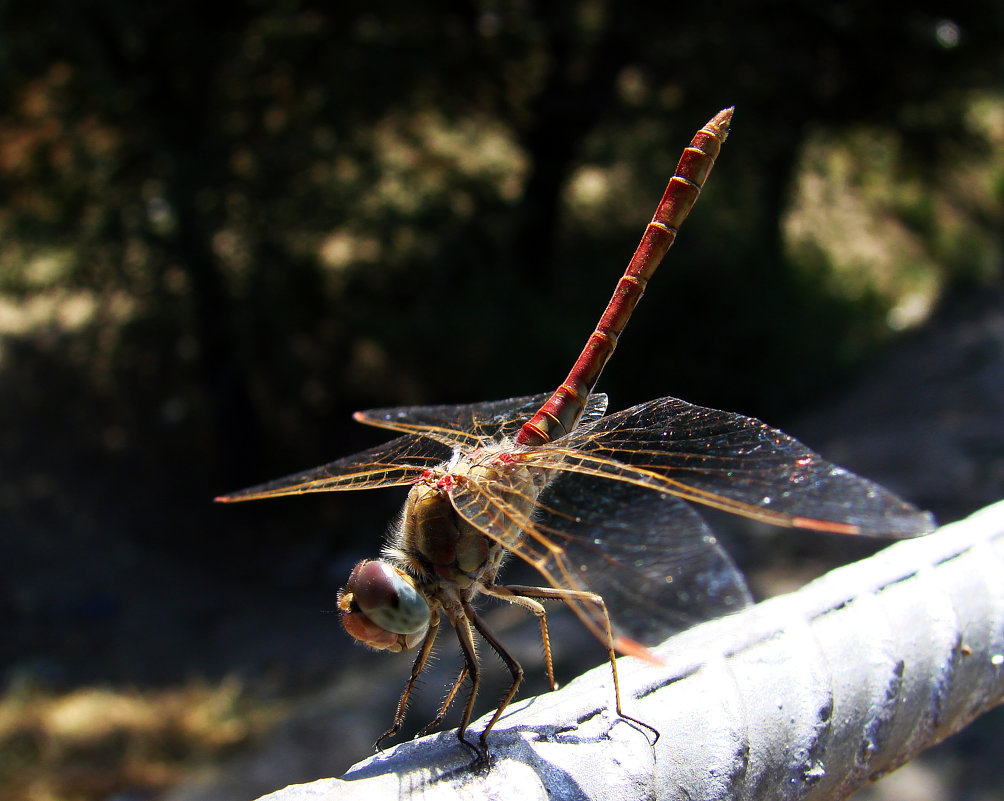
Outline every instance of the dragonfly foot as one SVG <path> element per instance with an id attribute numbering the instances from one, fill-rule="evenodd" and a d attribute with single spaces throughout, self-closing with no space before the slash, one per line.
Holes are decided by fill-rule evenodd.
<path id="1" fill-rule="evenodd" d="M 382 753 L 385 749 L 383 743 L 387 740 L 395 736 L 398 732 L 400 727 L 396 725 L 395 726 L 383 733 L 374 743 L 374 750 L 379 753 Z"/>
<path id="2" fill-rule="evenodd" d="M 458 738 L 462 744 L 468 748 L 474 755 L 474 760 L 470 763 L 469 768 L 488 768 L 490 765 L 490 754 L 485 743 L 480 741 L 476 743 L 469 740 L 464 736 L 464 733 L 458 730 Z"/>
<path id="3" fill-rule="evenodd" d="M 659 730 L 647 723 L 638 719 L 622 713 L 618 713 L 618 716 L 626 721 L 635 728 L 645 729 L 653 735 L 653 738 L 650 743 L 650 746 L 654 747 L 661 737 Z"/>

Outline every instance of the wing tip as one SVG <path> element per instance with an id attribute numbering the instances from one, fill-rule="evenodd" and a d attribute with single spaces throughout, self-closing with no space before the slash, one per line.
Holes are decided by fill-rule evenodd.
<path id="1" fill-rule="evenodd" d="M 906 519 L 910 524 L 901 535 L 904 538 L 910 538 L 928 535 L 940 528 L 936 518 L 930 511 L 921 510 L 917 510 Z"/>
<path id="2" fill-rule="evenodd" d="M 792 518 L 793 527 L 816 531 L 846 535 L 901 539 L 914 538 L 929 535 L 938 529 L 937 520 L 931 512 L 908 507 L 899 514 L 887 516 L 874 523 L 856 524 L 801 517 Z"/>
<path id="3" fill-rule="evenodd" d="M 654 665 L 665 665 L 664 660 L 659 657 L 648 648 L 637 641 L 624 636 L 618 636 L 614 638 L 613 646 L 614 650 L 624 655 L 635 657 Z"/>

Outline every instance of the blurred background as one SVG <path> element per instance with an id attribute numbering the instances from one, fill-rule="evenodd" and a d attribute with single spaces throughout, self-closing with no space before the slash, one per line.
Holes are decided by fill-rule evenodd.
<path id="1" fill-rule="evenodd" d="M 666 394 L 763 418 L 950 521 L 1004 495 L 1004 72 L 1004 6 L 989 2 L 919 0 L 906 9 L 868 2 L 734 2 L 662 6 L 630 1 L 313 4 L 304 0 L 134 3 L 105 1 L 3 4 L 0 31 L 0 651 L 0 799 L 247 799 L 292 782 L 342 774 L 388 725 L 410 658 L 371 654 L 352 646 L 329 613 L 352 562 L 377 550 L 403 492 L 324 495 L 236 506 L 212 506 L 214 495 L 329 461 L 385 439 L 351 422 L 351 411 L 375 406 L 491 400 L 551 390 L 564 375 L 595 322 L 693 132 L 723 106 L 737 106 L 732 134 L 698 204 L 599 384 L 616 409 Z M 928 798 L 1002 798 L 999 709 L 915 768 Z M 758 533 L 736 545 L 758 596 L 787 588 L 855 553 L 825 535 Z M 445 639 L 441 671 L 425 681 L 412 713 L 417 727 L 431 718 L 457 661 Z M 559 672 L 565 682 L 581 668 L 581 631 L 560 621 Z M 512 631 L 518 653 L 534 674 L 541 658 L 531 627 Z M 494 623 L 503 630 L 519 617 L 498 609 Z"/>

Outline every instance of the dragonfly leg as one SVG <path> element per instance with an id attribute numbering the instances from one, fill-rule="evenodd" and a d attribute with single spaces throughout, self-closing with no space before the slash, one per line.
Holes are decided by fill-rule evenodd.
<path id="1" fill-rule="evenodd" d="M 487 755 L 487 747 L 486 743 L 488 735 L 514 697 L 524 677 L 524 670 L 520 664 L 491 631 L 473 609 L 468 602 L 464 602 L 464 610 L 469 619 L 479 633 L 501 659 L 511 674 L 512 683 L 479 738 L 480 748 L 483 754 Z"/>
<path id="2" fill-rule="evenodd" d="M 472 714 L 480 683 L 480 667 L 472 634 L 469 621 L 476 617 L 469 603 L 464 600 L 463 605 L 464 616 L 454 620 L 454 626 L 465 661 L 465 667 L 461 675 L 466 672 L 471 680 L 471 687 L 458 729 L 457 735 L 459 740 L 476 754 L 478 762 L 485 761 L 487 757 L 487 750 L 483 745 L 479 747 L 465 738 L 466 733 Z M 455 694 L 455 688 L 450 694 Z M 455 687 L 459 688 L 459 681 Z"/>
<path id="3" fill-rule="evenodd" d="M 462 684 L 469 672 L 466 666 L 459 672 L 460 673 L 448 692 L 435 718 L 417 733 L 415 737 L 421 737 L 439 726 L 445 718 L 450 707 L 453 703 Z"/>
<path id="4" fill-rule="evenodd" d="M 379 737 L 375 744 L 376 751 L 383 750 L 383 742 L 397 734 L 401 729 L 406 713 L 408 701 L 418 678 L 424 668 L 431 653 L 439 628 L 439 612 L 433 609 L 428 631 L 420 647 L 412 666 L 411 674 L 399 699 L 392 726 Z"/>
<path id="5" fill-rule="evenodd" d="M 505 590 L 517 597 L 528 599 L 555 600 L 568 604 L 582 617 L 585 612 L 580 612 L 582 605 L 589 604 L 600 613 L 603 635 L 602 641 L 607 650 L 613 681 L 616 714 L 620 717 L 652 732 L 654 736 L 652 746 L 659 740 L 660 732 L 649 724 L 625 713 L 622 708 L 616 659 L 615 641 L 609 616 L 605 603 L 600 595 L 584 591 L 527 586 L 523 585 L 497 585 L 492 590 Z"/>
<path id="6" fill-rule="evenodd" d="M 552 656 L 548 631 L 546 610 L 544 606 L 537 601 L 529 597 L 517 594 L 511 591 L 509 587 L 502 585 L 490 585 L 482 588 L 483 594 L 498 598 L 519 606 L 529 611 L 538 618 L 541 630 L 541 637 L 544 653 L 546 671 L 551 691 L 558 689 L 554 676 Z"/>

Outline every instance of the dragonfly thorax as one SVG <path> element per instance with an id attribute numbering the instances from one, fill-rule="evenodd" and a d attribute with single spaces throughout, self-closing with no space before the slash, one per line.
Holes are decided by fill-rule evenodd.
<path id="1" fill-rule="evenodd" d="M 491 544 L 484 535 L 465 526 L 450 503 L 447 488 L 424 482 L 414 486 L 409 493 L 399 534 L 400 548 L 409 564 L 421 575 L 432 581 L 443 580 L 462 589 L 469 588 L 481 574 L 490 556 Z"/>
<path id="2" fill-rule="evenodd" d="M 506 551 L 499 542 L 520 535 L 511 529 L 514 516 L 527 518 L 531 515 L 544 482 L 541 475 L 518 464 L 505 450 L 480 451 L 475 459 L 461 457 L 429 472 L 411 488 L 394 546 L 389 552 L 404 562 L 401 566 L 430 585 L 448 585 L 471 597 L 477 586 L 493 582 Z M 487 497 L 503 500 L 510 514 L 500 515 L 482 507 L 484 501 L 478 501 L 472 510 L 471 499 Z M 481 518 L 485 511 L 495 519 L 498 527 L 495 538 L 486 536 Z M 479 512 L 476 525 L 470 518 L 475 512 Z"/>
<path id="3" fill-rule="evenodd" d="M 512 517 L 528 519 L 546 482 L 545 473 L 521 466 L 503 448 L 479 451 L 473 458 L 461 455 L 426 473 L 410 489 L 400 524 L 381 560 L 365 560 L 357 564 L 337 600 L 343 626 L 351 637 L 372 648 L 397 652 L 415 647 L 427 634 L 435 610 L 443 609 L 452 622 L 459 612 L 462 598 L 471 599 L 483 587 L 492 584 L 508 550 L 496 539 L 486 536 L 483 531 L 456 508 L 475 486 L 482 494 L 488 485 L 494 488 L 493 496 L 503 500 L 509 514 L 500 517 L 509 521 L 494 533 L 506 542 L 519 535 Z"/>

